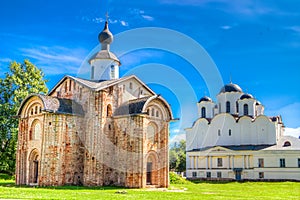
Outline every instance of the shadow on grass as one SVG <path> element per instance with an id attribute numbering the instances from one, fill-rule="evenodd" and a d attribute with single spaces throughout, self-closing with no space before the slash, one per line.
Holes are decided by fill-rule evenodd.
<path id="1" fill-rule="evenodd" d="M 96 187 L 78 186 L 73 185 L 61 186 L 33 186 L 23 185 L 19 186 L 15 185 L 15 184 L 14 180 L 1 180 L 0 178 L 0 187 L 6 187 L 25 188 L 29 188 L 46 189 L 65 190 L 125 190 L 130 188 L 127 188 L 119 186 L 100 186 Z"/>

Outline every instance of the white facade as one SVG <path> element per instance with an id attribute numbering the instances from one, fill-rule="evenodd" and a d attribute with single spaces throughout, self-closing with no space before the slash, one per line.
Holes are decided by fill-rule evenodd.
<path id="1" fill-rule="evenodd" d="M 203 97 L 198 104 L 198 118 L 194 123 L 192 127 L 186 129 L 187 155 L 187 178 L 213 179 L 254 180 L 260 179 L 265 180 L 300 180 L 300 140 L 296 138 L 283 136 L 284 126 L 280 116 L 274 117 L 269 117 L 264 114 L 264 106 L 250 94 L 244 94 L 241 88 L 237 85 L 230 83 L 222 88 L 217 97 L 217 103 L 215 103 L 208 97 Z"/>

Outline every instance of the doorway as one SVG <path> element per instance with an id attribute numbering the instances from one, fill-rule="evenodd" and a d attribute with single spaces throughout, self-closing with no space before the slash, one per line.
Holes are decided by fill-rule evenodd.
<path id="1" fill-rule="evenodd" d="M 237 181 L 241 181 L 242 179 L 242 170 L 244 169 L 240 168 L 235 168 L 237 169 L 234 169 L 235 174 L 235 178 Z"/>
<path id="2" fill-rule="evenodd" d="M 147 171 L 146 184 L 148 185 L 152 185 L 152 162 L 147 162 Z"/>
<path id="3" fill-rule="evenodd" d="M 38 183 L 39 169 L 39 159 L 38 152 L 35 150 L 33 150 L 30 155 L 29 158 L 29 184 L 36 184 Z"/>

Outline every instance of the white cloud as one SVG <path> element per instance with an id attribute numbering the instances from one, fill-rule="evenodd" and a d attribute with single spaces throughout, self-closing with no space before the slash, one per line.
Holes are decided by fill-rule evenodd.
<path id="1" fill-rule="evenodd" d="M 3 62 L 6 63 L 13 61 L 9 58 L 0 58 L 0 62 L 3 63 Z"/>
<path id="2" fill-rule="evenodd" d="M 31 48 L 20 48 L 20 54 L 27 58 L 29 58 L 38 67 L 43 69 L 44 73 L 48 75 L 63 74 L 67 73 L 72 74 L 76 73 L 80 66 L 86 54 L 86 51 L 82 49 L 69 49 L 65 47 L 57 46 L 53 46 L 49 47 L 45 46 L 39 46 Z"/>
<path id="3" fill-rule="evenodd" d="M 181 140 L 186 140 L 186 134 L 184 133 L 180 134 L 179 134 L 172 137 L 169 142 L 169 146 L 174 146 L 175 142 L 176 143 L 178 144 Z"/>
<path id="4" fill-rule="evenodd" d="M 141 15 L 143 18 L 149 21 L 153 21 L 154 19 L 154 18 L 148 15 Z"/>
<path id="5" fill-rule="evenodd" d="M 300 26 L 290 26 L 292 27 L 287 27 L 287 29 L 291 30 L 297 33 L 300 33 Z"/>
<path id="6" fill-rule="evenodd" d="M 224 25 L 225 26 L 221 26 L 220 28 L 226 30 L 228 30 L 232 28 L 232 26 Z"/>
<path id="7" fill-rule="evenodd" d="M 297 138 L 299 138 L 300 136 L 300 127 L 296 128 L 287 128 L 289 127 L 285 128 L 285 132 L 284 135 L 287 136 L 293 136 Z"/>
<path id="8" fill-rule="evenodd" d="M 126 21 L 120 20 L 121 25 L 124 26 L 128 26 L 128 23 Z"/>
<path id="9" fill-rule="evenodd" d="M 271 116 L 276 116 L 281 115 L 282 117 L 283 123 L 288 127 L 296 127 L 300 126 L 300 112 L 299 114 L 300 106 L 300 102 L 295 102 L 290 104 L 289 104 L 282 107 L 282 108 L 271 110 L 266 110 L 266 115 Z"/>

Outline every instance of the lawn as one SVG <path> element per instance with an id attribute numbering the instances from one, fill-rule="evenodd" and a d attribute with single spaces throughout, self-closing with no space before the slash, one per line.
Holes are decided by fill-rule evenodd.
<path id="1" fill-rule="evenodd" d="M 136 199 L 134 200 L 143 199 L 153 199 L 157 200 L 164 199 L 170 199 L 174 200 L 178 199 L 182 200 L 199 199 L 269 199 L 296 199 L 300 199 L 300 183 L 290 182 L 250 182 L 240 183 L 236 182 L 224 183 L 216 183 L 202 182 L 198 183 L 172 184 L 169 189 L 161 190 L 163 189 L 128 189 L 113 187 L 106 187 L 94 188 L 70 186 L 49 188 L 16 187 L 12 180 L 6 180 L 0 179 L 0 199 L 87 199 Z"/>

